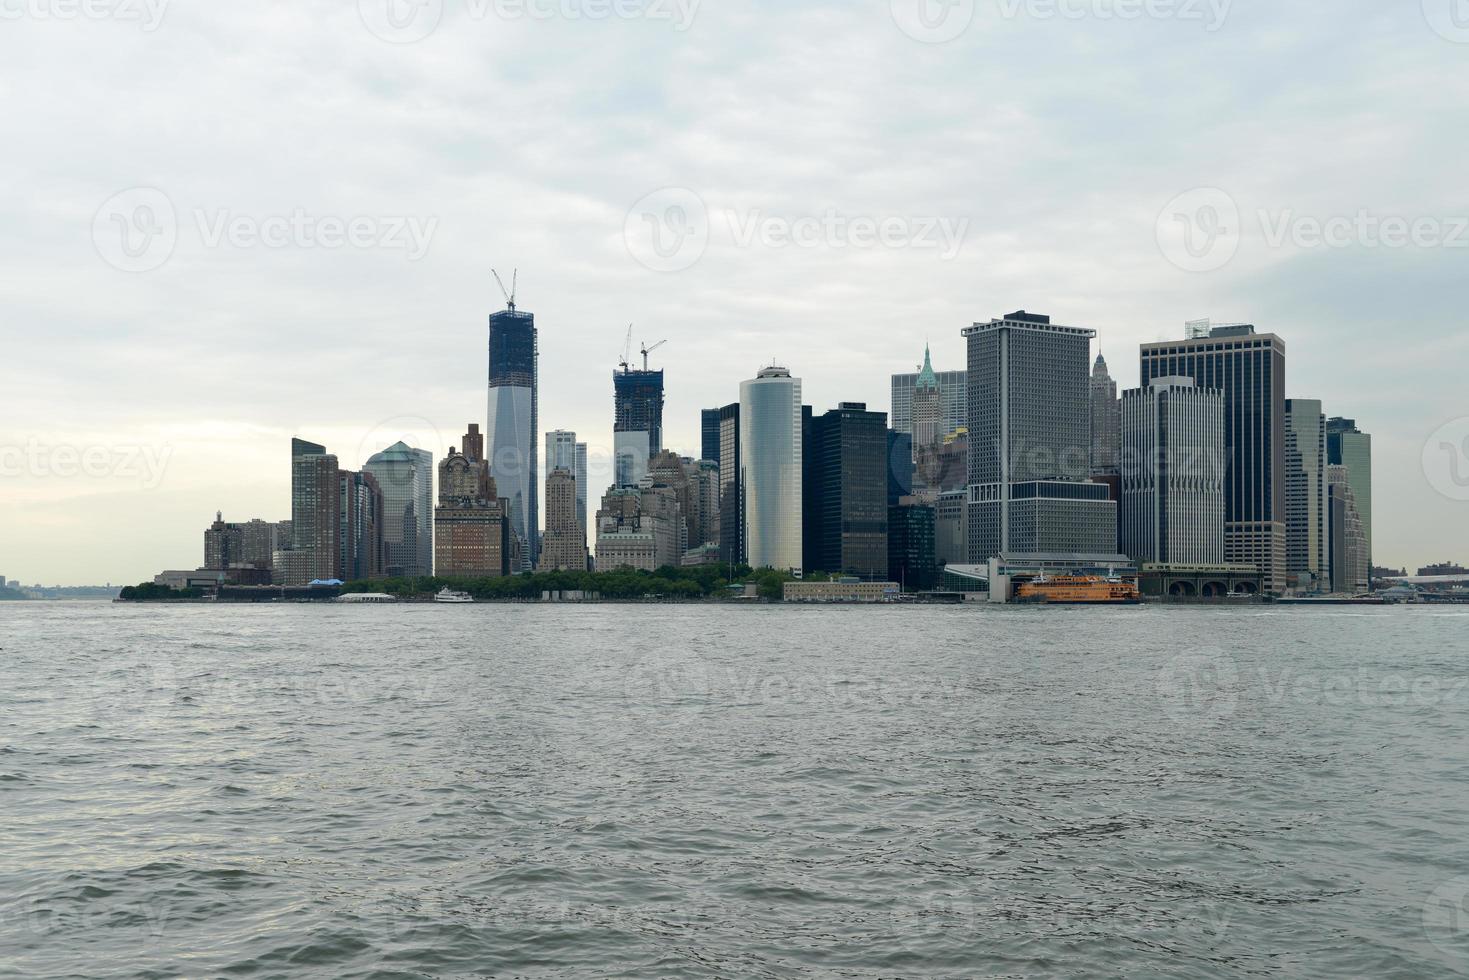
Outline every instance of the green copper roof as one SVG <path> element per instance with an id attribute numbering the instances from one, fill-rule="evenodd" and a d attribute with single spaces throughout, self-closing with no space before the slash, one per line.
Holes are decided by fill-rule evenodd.
<path id="1" fill-rule="evenodd" d="M 931 363 L 930 349 L 926 344 L 924 363 L 916 381 L 916 386 L 920 388 L 931 389 L 939 388 L 937 378 Z"/>

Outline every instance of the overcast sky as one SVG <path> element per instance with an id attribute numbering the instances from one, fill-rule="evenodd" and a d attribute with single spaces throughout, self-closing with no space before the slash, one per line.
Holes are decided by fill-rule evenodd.
<path id="1" fill-rule="evenodd" d="M 887 410 L 889 374 L 914 368 L 930 340 L 937 369 L 963 368 L 962 327 L 1021 307 L 1092 329 L 1123 387 L 1137 384 L 1137 344 L 1181 335 L 1185 319 L 1248 320 L 1285 337 L 1289 396 L 1319 398 L 1375 435 L 1375 558 L 1394 565 L 1469 559 L 1468 293 L 1469 17 L 1460 0 L 1343 0 L 1332 5 L 1220 0 L 855 0 L 522 0 L 314 0 L 234 5 L 194 0 L 0 0 L 0 92 L 5 108 L 0 184 L 0 575 L 49 584 L 129 583 L 202 562 L 202 531 L 219 508 L 229 520 L 289 517 L 289 438 L 321 441 L 350 468 L 402 436 L 438 453 L 485 413 L 486 315 L 503 304 L 489 270 L 519 268 L 519 301 L 541 328 L 541 428 L 573 428 L 598 451 L 611 443 L 612 379 L 630 321 L 635 342 L 669 340 L 653 357 L 667 372 L 666 443 L 697 455 L 699 409 L 736 400 L 738 382 L 775 359 L 792 368 L 818 412 L 850 399 Z"/>

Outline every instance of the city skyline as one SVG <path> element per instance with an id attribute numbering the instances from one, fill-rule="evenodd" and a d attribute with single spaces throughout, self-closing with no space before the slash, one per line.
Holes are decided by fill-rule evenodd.
<path id="1" fill-rule="evenodd" d="M 1452 167 L 1469 140 L 1456 118 L 1465 47 L 1436 32 L 1419 8 L 1350 0 L 1327 16 L 1297 5 L 1237 5 L 1223 28 L 1150 18 L 1107 22 L 978 13 L 968 30 L 940 45 L 912 38 L 885 5 L 702 5 L 693 23 L 449 18 L 430 38 L 396 46 L 372 34 L 353 5 L 293 7 L 286 30 L 274 9 L 234 8 L 211 17 L 176 4 L 152 33 L 124 23 L 13 21 L 0 44 L 22 100 L 7 122 L 17 153 L 0 164 L 15 193 L 0 203 L 7 282 L 0 446 L 17 449 L 0 481 L 0 562 L 10 574 L 51 582 L 135 581 L 192 553 L 211 516 L 284 518 L 289 490 L 278 447 L 295 435 L 328 445 L 349 470 L 400 439 L 442 456 L 467 421 L 484 417 L 484 318 L 502 304 L 489 270 L 520 268 L 520 297 L 542 332 L 540 429 L 568 428 L 594 447 L 612 444 L 607 380 L 626 338 L 670 341 L 657 358 L 668 379 L 664 445 L 698 456 L 698 410 L 735 401 L 738 382 L 775 358 L 806 378 L 806 401 L 823 410 L 850 400 L 888 411 L 890 375 L 913 370 L 930 342 L 937 372 L 964 368 L 960 327 L 1023 306 L 1095 329 L 1119 389 L 1137 388 L 1136 345 L 1178 337 L 1185 319 L 1249 320 L 1288 339 L 1293 355 L 1289 394 L 1321 399 L 1328 415 L 1355 418 L 1375 439 L 1374 559 L 1397 568 L 1469 554 L 1462 488 L 1440 454 L 1432 483 L 1422 458 L 1467 433 L 1444 425 L 1468 417 L 1457 369 L 1469 356 L 1461 298 L 1463 247 L 1383 242 L 1382 220 L 1435 221 L 1449 239 L 1466 206 Z M 661 263 L 640 237 L 652 201 L 707 215 L 703 248 Z M 302 234 L 278 248 L 246 233 L 300 213 L 309 221 L 370 219 L 382 233 L 364 246 L 325 247 Z M 171 251 L 138 269 L 120 251 L 115 222 L 149 201 L 172 213 Z M 1236 221 L 1198 263 L 1158 232 L 1193 203 Z M 1235 61 L 1253 65 L 1246 98 L 1219 82 L 1175 94 L 1145 83 Z M 888 245 L 852 233 L 856 221 L 899 221 L 911 234 Z M 58 447 L 107 455 L 92 475 L 78 475 Z M 1348 221 L 1346 246 L 1311 238 L 1309 225 Z M 1014 77 L 1041 58 L 1069 69 L 1015 86 Z M 534 92 L 524 112 L 473 92 Z M 814 246 L 778 234 L 817 221 Z M 348 113 L 293 98 L 307 85 Z M 1322 148 L 1345 137 L 1352 151 L 1322 163 Z M 227 107 L 230 127 L 198 129 Z M 1119 84 L 1078 91 L 1076 76 Z M 812 37 L 825 38 L 820 64 L 808 58 Z M 603 80 L 591 91 L 568 66 Z M 938 231 L 967 229 L 953 249 Z M 912 69 L 872 73 L 874 61 Z"/>
<path id="2" fill-rule="evenodd" d="M 596 497 L 599 493 L 598 486 L 604 479 L 609 485 L 614 482 L 613 475 L 615 471 L 614 459 L 615 455 L 610 443 L 601 455 L 601 459 L 593 463 L 587 483 L 589 495 Z M 681 419 L 670 428 L 676 429 L 693 430 L 693 448 L 687 448 L 680 446 L 675 447 L 675 451 L 680 455 L 691 458 L 698 458 L 701 441 L 701 420 L 702 410 L 695 410 L 691 413 L 694 424 L 688 425 L 686 420 Z M 1351 406 L 1326 405 L 1327 411 L 1352 411 Z M 268 520 L 275 520 L 270 509 L 258 514 L 251 514 L 252 518 L 262 517 Z M 537 432 L 537 437 L 547 438 L 549 446 L 550 437 L 558 430 L 543 431 Z M 826 411 L 824 407 L 812 404 L 808 398 L 806 405 L 817 412 Z M 1400 563 L 1404 567 L 1410 566 L 1421 559 L 1415 558 Z M 544 493 L 544 473 L 542 479 L 538 496 Z M 340 465 L 344 473 L 348 468 L 348 464 L 344 461 Z M 428 449 L 436 461 L 442 457 Z M 1175 340 L 1183 336 L 1183 330 L 1175 334 Z M 433 432 L 434 428 L 431 424 L 426 426 L 426 431 Z M 452 448 L 452 441 L 444 449 L 445 453 Z M 597 453 L 591 453 L 592 457 L 596 460 Z M 426 424 L 428 420 L 416 420 Z M 1100 345 L 1093 343 L 1094 350 Z M 172 563 L 164 561 L 164 566 Z M 896 378 L 898 374 L 889 377 Z M 929 342 L 926 347 L 932 346 Z M 1375 558 L 1374 563 L 1379 563 Z"/>

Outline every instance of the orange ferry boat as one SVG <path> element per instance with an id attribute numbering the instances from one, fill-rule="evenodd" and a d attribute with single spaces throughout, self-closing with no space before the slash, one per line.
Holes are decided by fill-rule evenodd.
<path id="1" fill-rule="evenodd" d="M 1096 575 L 1064 575 L 1053 577 L 1042 577 L 1032 581 L 1020 583 L 1016 588 L 1016 601 L 1053 604 L 1134 604 L 1142 602 L 1137 585 L 1119 578 Z"/>

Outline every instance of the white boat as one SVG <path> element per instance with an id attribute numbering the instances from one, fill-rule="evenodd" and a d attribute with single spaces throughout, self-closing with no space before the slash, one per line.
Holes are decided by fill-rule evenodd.
<path id="1" fill-rule="evenodd" d="M 446 587 L 434 596 L 434 602 L 439 603 L 471 603 L 475 601 L 468 592 L 455 591 Z"/>
<path id="2" fill-rule="evenodd" d="M 339 603 L 362 604 L 396 603 L 398 601 L 396 597 L 391 595 L 378 593 L 352 593 L 339 596 L 335 601 Z"/>

